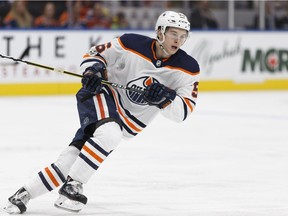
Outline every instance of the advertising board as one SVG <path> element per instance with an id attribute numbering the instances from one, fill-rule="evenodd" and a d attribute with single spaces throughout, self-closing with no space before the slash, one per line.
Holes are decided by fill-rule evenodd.
<path id="1" fill-rule="evenodd" d="M 190 32 L 190 36 L 182 48 L 199 62 L 201 73 L 200 90 L 233 90 L 278 89 L 288 89 L 288 46 L 286 42 L 288 33 L 284 32 L 244 31 L 197 31 L 195 32 Z M 83 54 L 88 51 L 91 46 L 105 43 L 125 33 L 134 33 L 143 34 L 151 37 L 155 37 L 155 31 L 114 31 L 92 30 L 1 30 L 0 45 L 1 50 L 0 54 L 13 57 L 40 64 L 46 65 L 53 68 L 57 68 L 80 74 L 79 67 Z M 79 78 L 22 63 L 16 62 L 9 59 L 0 58 L 0 95 L 35 94 L 66 94 L 75 93 L 80 86 Z"/>

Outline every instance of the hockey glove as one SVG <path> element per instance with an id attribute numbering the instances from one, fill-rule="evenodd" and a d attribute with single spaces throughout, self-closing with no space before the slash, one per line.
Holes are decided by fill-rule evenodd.
<path id="1" fill-rule="evenodd" d="M 102 87 L 102 83 L 101 83 L 103 75 L 104 74 L 106 69 L 105 65 L 101 62 L 98 62 L 87 68 L 83 74 L 82 83 L 83 88 L 87 89 L 89 91 L 94 95 L 98 94 L 101 91 Z"/>
<path id="2" fill-rule="evenodd" d="M 169 105 L 175 98 L 176 96 L 176 91 L 171 89 L 167 87 L 162 84 L 158 83 L 153 83 L 147 87 L 145 92 L 144 94 L 144 98 L 148 103 L 150 105 L 154 105 L 158 107 L 160 109 L 162 109 Z"/>

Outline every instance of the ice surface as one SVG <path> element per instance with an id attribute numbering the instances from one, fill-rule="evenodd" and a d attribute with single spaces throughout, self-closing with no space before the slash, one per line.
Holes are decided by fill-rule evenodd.
<path id="1" fill-rule="evenodd" d="M 197 108 L 187 121 L 180 123 L 174 123 L 160 116 L 137 137 L 129 141 L 123 140 L 119 147 L 111 154 L 84 188 L 85 194 L 88 198 L 88 204 L 78 215 L 149 216 L 288 216 L 288 91 L 264 91 L 262 92 L 248 92 L 200 93 Z M 58 155 L 69 143 L 79 126 L 75 100 L 74 96 L 38 96 L 36 97 L 0 97 L 0 111 L 0 205 L 5 205 L 7 198 L 11 195 L 28 179 L 40 169 L 54 161 Z M 57 190 L 29 202 L 27 216 L 54 215 L 76 215 L 57 209 L 53 205 L 57 197 Z"/>

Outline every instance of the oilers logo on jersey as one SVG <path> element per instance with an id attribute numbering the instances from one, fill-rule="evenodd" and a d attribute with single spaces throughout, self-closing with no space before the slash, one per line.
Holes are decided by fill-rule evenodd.
<path id="1" fill-rule="evenodd" d="M 153 83 L 159 83 L 159 81 L 152 77 L 148 76 L 145 76 L 138 78 L 129 82 L 127 85 L 129 87 L 135 89 L 141 90 L 145 90 L 146 87 Z M 139 92 L 126 91 L 126 94 L 129 100 L 134 103 L 140 105 L 147 105 L 147 103 L 144 99 L 142 94 L 138 93 Z"/>
<path id="2" fill-rule="evenodd" d="M 134 34 L 125 34 L 120 37 L 115 38 L 110 42 L 92 47 L 89 53 L 84 55 L 80 70 L 83 71 L 88 67 L 92 65 L 97 61 L 103 61 L 107 66 L 107 81 L 115 83 L 124 84 L 128 87 L 140 90 L 143 90 L 152 83 L 160 83 L 172 89 L 176 90 L 177 94 L 175 100 L 166 108 L 161 111 L 167 117 L 176 121 L 183 121 L 191 114 L 196 104 L 199 74 L 200 69 L 196 60 L 184 51 L 180 49 L 174 55 L 167 59 L 158 59 L 155 52 L 157 40 L 146 36 Z M 155 106 L 150 106 L 144 99 L 143 95 L 137 92 L 127 91 L 118 91 L 117 89 L 109 88 L 114 99 L 118 114 L 119 114 L 123 128 L 124 136 L 127 137 L 135 136 L 144 129 L 157 114 L 160 110 Z M 100 98 L 98 95 L 97 101 L 101 99 L 102 103 L 105 98 Z"/>

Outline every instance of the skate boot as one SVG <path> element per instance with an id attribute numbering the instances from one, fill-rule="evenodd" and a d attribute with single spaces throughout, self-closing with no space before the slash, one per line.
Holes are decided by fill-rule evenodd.
<path id="1" fill-rule="evenodd" d="M 25 212 L 27 208 L 26 207 L 27 204 L 31 198 L 31 197 L 27 190 L 23 187 L 22 187 L 12 196 L 9 198 L 7 199 L 9 200 L 8 205 L 3 208 L 5 212 L 9 213 L 10 214 L 21 214 Z"/>
<path id="2" fill-rule="evenodd" d="M 63 186 L 60 188 L 59 193 L 59 197 L 54 204 L 55 207 L 74 212 L 79 212 L 87 202 L 87 197 L 82 194 L 83 192 L 83 188 L 82 183 L 79 182 L 74 180 L 70 177 L 68 175 L 68 177 Z"/>

